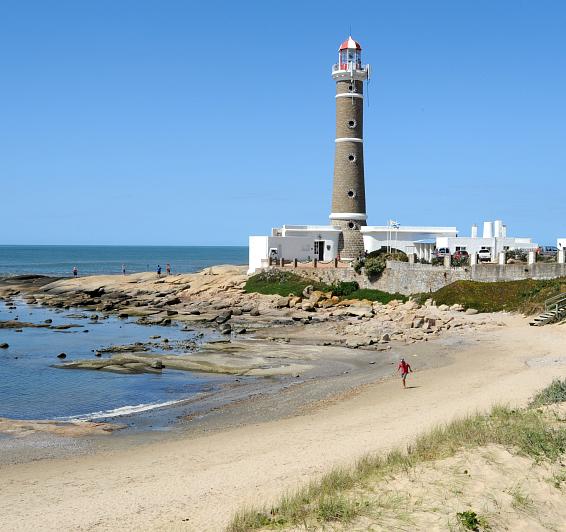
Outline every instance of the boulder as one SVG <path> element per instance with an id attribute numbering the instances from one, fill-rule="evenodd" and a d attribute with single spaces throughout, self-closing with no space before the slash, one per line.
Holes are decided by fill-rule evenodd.
<path id="1" fill-rule="evenodd" d="M 309 285 L 305 287 L 303 291 L 303 297 L 308 298 L 309 298 L 312 293 L 314 289 L 315 288 L 311 285 Z"/>
<path id="2" fill-rule="evenodd" d="M 5 349 L 9 348 L 9 344 L 7 343 L 0 343 L 0 349 Z"/>
<path id="3" fill-rule="evenodd" d="M 178 311 L 176 310 L 168 309 L 166 312 L 168 316 L 178 315 Z"/>
<path id="4" fill-rule="evenodd" d="M 248 312 L 252 316 L 259 316 L 260 314 L 259 310 L 258 308 L 254 308 Z"/>
<path id="5" fill-rule="evenodd" d="M 239 316 L 243 314 L 242 310 L 241 309 L 236 307 L 232 309 L 232 315 L 235 316 Z"/>
<path id="6" fill-rule="evenodd" d="M 225 323 L 221 325 L 219 329 L 222 334 L 231 334 L 232 330 L 231 324 Z"/>
<path id="7" fill-rule="evenodd" d="M 476 309 L 472 308 L 468 308 L 465 312 L 465 314 L 470 315 L 474 315 L 479 313 L 480 312 Z"/>
<path id="8" fill-rule="evenodd" d="M 299 306 L 302 301 L 302 298 L 297 296 L 293 296 L 289 298 L 289 302 L 288 306 L 291 308 Z"/>
<path id="9" fill-rule="evenodd" d="M 348 308 L 348 314 L 352 316 L 361 317 L 372 317 L 373 315 L 373 311 L 372 307 L 368 306 L 352 306 Z"/>
<path id="10" fill-rule="evenodd" d="M 158 359 L 151 362 L 150 367 L 156 369 L 161 369 L 164 367 L 162 361 Z"/>
<path id="11" fill-rule="evenodd" d="M 382 335 L 380 339 L 380 342 L 385 343 L 390 341 L 390 335 L 387 333 L 386 333 Z"/>
<path id="12" fill-rule="evenodd" d="M 315 309 L 314 305 L 310 300 L 306 300 L 301 303 L 301 309 L 308 312 L 313 312 Z"/>
<path id="13" fill-rule="evenodd" d="M 438 305 L 438 310 L 442 311 L 446 311 L 450 310 L 450 307 L 448 305 L 444 304 L 443 304 L 439 306 Z"/>
<path id="14" fill-rule="evenodd" d="M 67 355 L 65 354 L 67 353 L 61 353 L 57 355 L 57 358 L 61 359 L 65 359 Z"/>
<path id="15" fill-rule="evenodd" d="M 245 334 L 247 332 L 246 328 L 242 328 L 244 327 L 240 328 L 236 330 L 235 331 L 236 334 Z"/>
<path id="16" fill-rule="evenodd" d="M 282 308 L 289 307 L 290 297 L 281 296 L 277 298 L 274 300 L 273 305 L 276 308 Z"/>
<path id="17" fill-rule="evenodd" d="M 460 304 L 455 304 L 450 307 L 451 312 L 452 311 L 455 311 L 460 312 L 464 311 L 464 307 Z"/>
<path id="18" fill-rule="evenodd" d="M 412 324 L 412 328 L 422 328 L 425 322 L 423 318 L 421 317 L 417 317 L 413 320 Z"/>

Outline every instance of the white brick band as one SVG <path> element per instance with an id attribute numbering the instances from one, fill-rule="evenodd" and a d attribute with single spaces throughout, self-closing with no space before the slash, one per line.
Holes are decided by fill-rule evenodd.
<path id="1" fill-rule="evenodd" d="M 335 95 L 335 98 L 356 98 L 363 99 L 363 95 L 358 93 L 343 93 Z"/>
<path id="2" fill-rule="evenodd" d="M 345 137 L 347 138 L 339 138 L 335 139 L 336 144 L 337 143 L 346 142 L 363 143 L 363 139 L 359 138 L 349 138 Z"/>
<path id="3" fill-rule="evenodd" d="M 367 220 L 367 214 L 361 213 L 331 213 L 329 217 L 332 221 L 332 219 L 339 220 Z"/>

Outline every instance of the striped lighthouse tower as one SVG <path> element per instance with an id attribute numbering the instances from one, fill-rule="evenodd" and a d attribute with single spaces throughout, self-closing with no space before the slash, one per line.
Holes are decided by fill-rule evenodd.
<path id="1" fill-rule="evenodd" d="M 336 129 L 334 170 L 331 221 L 332 225 L 342 228 L 342 235 L 339 245 L 341 259 L 354 259 L 364 252 L 363 236 L 359 228 L 366 225 L 366 210 L 364 176 L 363 143 L 363 81 L 369 79 L 369 65 L 362 65 L 360 44 L 353 40 L 350 36 L 339 48 L 338 64 L 333 65 L 332 76 L 336 83 Z"/>

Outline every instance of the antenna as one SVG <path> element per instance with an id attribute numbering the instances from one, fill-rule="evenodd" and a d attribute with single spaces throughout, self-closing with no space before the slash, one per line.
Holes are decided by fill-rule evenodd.
<path id="1" fill-rule="evenodd" d="M 349 35 L 350 37 L 352 32 L 351 31 L 351 23 L 349 26 Z"/>

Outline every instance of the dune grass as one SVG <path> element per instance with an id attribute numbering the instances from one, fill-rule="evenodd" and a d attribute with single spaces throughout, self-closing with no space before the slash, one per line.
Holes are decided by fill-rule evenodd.
<path id="1" fill-rule="evenodd" d="M 389 475 L 410 470 L 420 463 L 446 458 L 463 449 L 494 444 L 502 445 L 518 454 L 527 456 L 537 461 L 543 460 L 556 461 L 566 452 L 566 428 L 556 428 L 545 418 L 543 413 L 534 409 L 515 410 L 497 405 L 489 414 L 476 414 L 438 427 L 421 436 L 405 450 L 394 450 L 385 455 L 367 455 L 350 468 L 340 467 L 334 469 L 318 480 L 313 481 L 294 492 L 285 494 L 274 506 L 243 509 L 236 514 L 228 528 L 228 532 L 242 532 L 252 530 L 302 526 L 306 528 L 320 526 L 330 522 L 345 524 L 363 515 L 376 515 L 387 502 L 370 502 L 364 496 L 370 485 Z M 376 509 L 376 504 L 383 506 Z"/>
<path id="2" fill-rule="evenodd" d="M 533 400 L 531 401 L 530 406 L 535 407 L 552 404 L 555 403 L 566 402 L 566 380 L 555 379 L 549 386 L 534 396 Z"/>
<path id="3" fill-rule="evenodd" d="M 529 279 L 517 281 L 494 282 L 457 281 L 434 292 L 420 295 L 420 299 L 424 300 L 430 298 L 434 299 L 438 305 L 444 304 L 449 305 L 458 303 L 467 308 L 474 308 L 482 312 L 517 311 L 532 314 L 543 310 L 545 300 L 566 291 L 566 277 L 548 280 L 537 280 Z"/>

